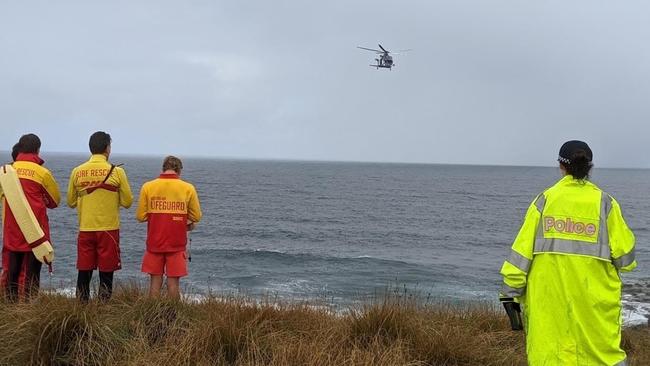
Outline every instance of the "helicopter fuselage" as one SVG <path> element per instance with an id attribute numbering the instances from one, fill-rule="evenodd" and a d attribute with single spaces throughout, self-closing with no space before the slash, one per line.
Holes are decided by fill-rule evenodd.
<path id="1" fill-rule="evenodd" d="M 376 62 L 377 60 L 377 65 L 370 65 L 370 66 L 378 68 L 386 68 L 391 69 L 394 65 L 393 61 L 392 56 L 391 56 L 387 54 L 381 54 L 379 58 L 375 59 Z"/>
<path id="2" fill-rule="evenodd" d="M 379 43 L 380 50 L 358 46 L 357 48 L 369 51 L 375 52 L 378 56 L 378 58 L 375 58 L 376 64 L 368 66 L 378 68 L 376 69 L 383 68 L 392 69 L 393 66 L 395 66 L 392 56 L 390 54 L 391 52 L 385 49 Z M 404 50 L 407 51 L 409 50 Z"/>

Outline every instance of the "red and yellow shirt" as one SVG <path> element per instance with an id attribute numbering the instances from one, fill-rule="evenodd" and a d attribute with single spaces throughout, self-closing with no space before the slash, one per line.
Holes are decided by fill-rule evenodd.
<path id="1" fill-rule="evenodd" d="M 200 221 L 202 214 L 197 193 L 193 185 L 180 179 L 178 175 L 163 173 L 156 179 L 145 183 L 141 188 L 136 216 L 140 222 L 148 221 L 147 238 L 147 250 L 156 253 L 161 253 L 185 251 L 187 242 L 187 222 L 195 223 Z"/>
<path id="2" fill-rule="evenodd" d="M 22 153 L 17 156 L 16 161 L 12 164 L 17 173 L 23 190 L 32 210 L 40 225 L 47 239 L 50 240 L 50 233 L 47 212 L 47 208 L 51 209 L 57 207 L 60 202 L 60 195 L 59 188 L 53 176 L 49 170 L 42 166 L 43 160 L 36 154 Z M 3 245 L 6 250 L 24 252 L 30 252 L 31 250 L 14 217 L 9 206 L 3 196 Z"/>
<path id="3" fill-rule="evenodd" d="M 104 154 L 94 154 L 88 161 L 78 166 L 72 170 L 67 191 L 67 204 L 72 208 L 77 207 L 80 231 L 107 231 L 119 229 L 120 225 L 119 207 L 129 208 L 134 200 L 124 168 L 116 167 L 111 171 L 111 165 Z M 102 181 L 104 186 L 112 189 L 99 188 L 89 193 L 88 188 L 96 188 L 102 186 Z M 110 176 L 106 179 L 110 171 Z"/>

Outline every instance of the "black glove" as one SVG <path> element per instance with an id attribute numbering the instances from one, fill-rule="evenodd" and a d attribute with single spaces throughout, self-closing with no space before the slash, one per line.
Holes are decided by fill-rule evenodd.
<path id="1" fill-rule="evenodd" d="M 510 321 L 512 330 L 515 331 L 519 331 L 523 330 L 523 325 L 521 317 L 521 309 L 520 304 L 514 301 L 514 298 L 510 297 L 500 297 L 499 301 L 501 301 L 505 309 Z"/>

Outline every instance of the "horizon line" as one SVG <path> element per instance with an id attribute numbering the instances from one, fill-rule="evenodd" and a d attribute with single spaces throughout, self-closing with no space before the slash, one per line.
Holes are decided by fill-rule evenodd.
<path id="1" fill-rule="evenodd" d="M 327 163 L 371 164 L 419 165 L 465 166 L 484 167 L 510 167 L 533 168 L 557 168 L 557 165 L 535 165 L 487 163 L 455 163 L 433 162 L 403 161 L 360 160 L 339 160 L 317 159 L 286 158 L 268 157 L 219 156 L 212 155 L 191 154 L 177 154 L 184 155 L 184 158 L 242 161 L 257 161 L 284 162 Z M 119 152 L 110 154 L 113 156 L 146 157 L 150 158 L 170 155 L 168 154 L 144 153 L 126 153 Z M 600 169 L 641 170 L 650 170 L 650 167 L 632 166 L 615 167 L 609 166 L 601 166 L 595 165 L 593 169 Z M 51 154 L 88 155 L 90 152 L 68 151 L 45 150 L 40 153 Z M 0 152 L 4 152 L 9 153 L 9 150 L 0 150 Z"/>

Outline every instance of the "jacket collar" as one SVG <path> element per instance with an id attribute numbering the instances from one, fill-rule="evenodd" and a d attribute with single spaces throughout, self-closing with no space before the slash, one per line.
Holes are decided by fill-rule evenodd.
<path id="1" fill-rule="evenodd" d="M 106 162 L 108 161 L 107 157 L 103 154 L 92 154 L 89 160 L 91 162 Z"/>
<path id="2" fill-rule="evenodd" d="M 179 179 L 179 178 L 178 174 L 172 173 L 161 173 L 159 176 L 159 178 L 164 179 Z"/>
<path id="3" fill-rule="evenodd" d="M 586 179 L 577 179 L 575 178 L 571 175 L 568 174 L 558 181 L 559 186 L 560 185 L 576 185 L 589 186 L 593 186 L 593 183 Z"/>
<path id="4" fill-rule="evenodd" d="M 31 153 L 19 153 L 17 156 L 16 161 L 25 161 L 35 163 L 39 165 L 43 165 L 45 161 L 41 159 L 38 155 L 39 154 Z"/>

